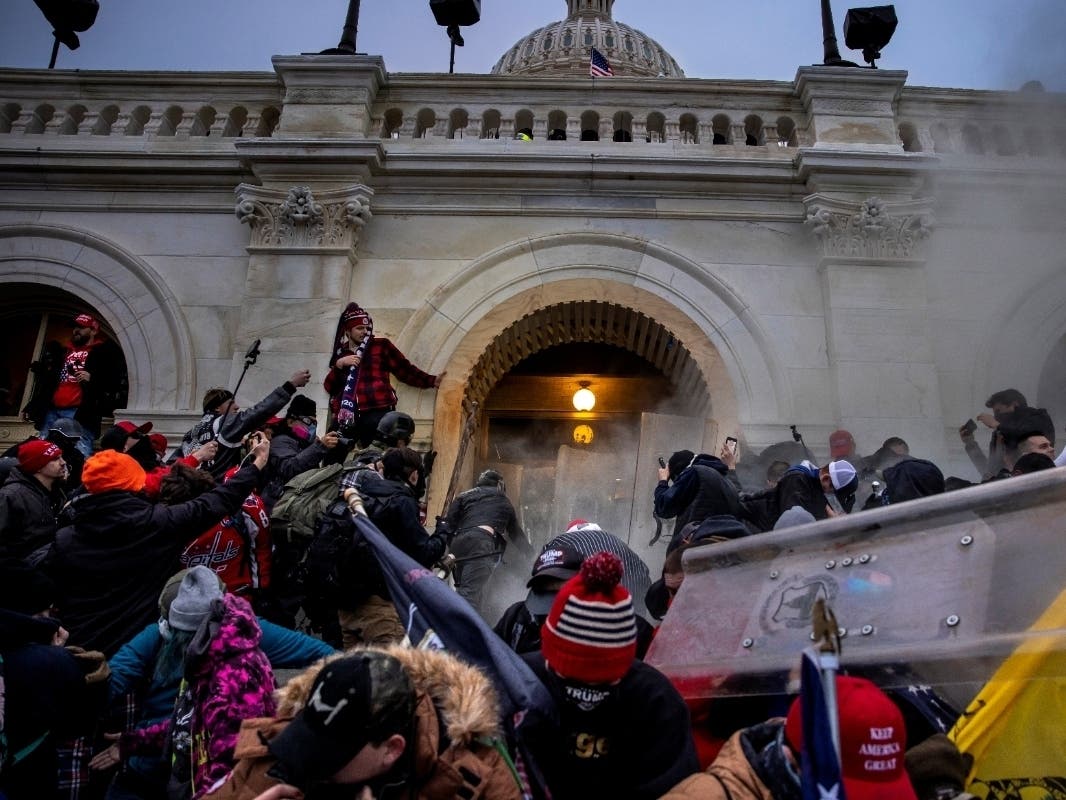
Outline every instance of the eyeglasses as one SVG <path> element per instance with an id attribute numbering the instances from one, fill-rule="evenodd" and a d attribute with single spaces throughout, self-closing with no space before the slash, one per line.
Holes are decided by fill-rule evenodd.
<path id="1" fill-rule="evenodd" d="M 309 426 L 317 424 L 317 419 L 313 417 L 297 417 L 295 419 L 304 424 Z"/>

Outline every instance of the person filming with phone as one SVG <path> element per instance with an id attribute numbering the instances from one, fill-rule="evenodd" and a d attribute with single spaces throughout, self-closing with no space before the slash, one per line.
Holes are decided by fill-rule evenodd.
<path id="1" fill-rule="evenodd" d="M 678 471 L 678 452 L 671 456 L 668 466 L 658 468 L 659 481 L 654 493 L 654 513 L 661 519 L 676 518 L 674 532 L 679 531 L 691 521 L 700 522 L 711 516 L 724 515 L 738 517 L 741 509 L 738 490 L 728 478 L 730 467 L 723 459 L 703 453 L 694 456 L 689 463 Z M 730 458 L 735 466 L 735 457 L 731 454 Z M 722 448 L 724 455 L 728 445 Z"/>

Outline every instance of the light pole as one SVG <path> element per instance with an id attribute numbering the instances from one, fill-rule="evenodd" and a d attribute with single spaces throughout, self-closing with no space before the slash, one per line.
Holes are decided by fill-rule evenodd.
<path id="1" fill-rule="evenodd" d="M 321 54 L 338 55 L 356 55 L 357 30 L 360 7 L 360 0 L 349 0 L 347 13 L 340 41 L 337 47 L 321 51 Z"/>

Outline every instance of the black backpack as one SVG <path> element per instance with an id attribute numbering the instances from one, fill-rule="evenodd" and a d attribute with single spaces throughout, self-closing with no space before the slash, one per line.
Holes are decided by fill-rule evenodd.
<path id="1" fill-rule="evenodd" d="M 341 499 L 330 504 L 320 517 L 314 534 L 309 543 L 302 565 L 302 575 L 307 595 L 315 600 L 335 606 L 351 598 L 356 587 L 351 585 L 358 576 L 351 568 L 365 557 L 373 559 L 372 555 L 354 527 L 347 504 Z M 363 554 L 356 550 L 367 550 Z"/>

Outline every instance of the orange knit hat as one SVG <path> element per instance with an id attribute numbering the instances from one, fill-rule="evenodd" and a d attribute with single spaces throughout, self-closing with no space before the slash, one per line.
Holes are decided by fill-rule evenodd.
<path id="1" fill-rule="evenodd" d="M 146 474 L 143 468 L 129 455 L 112 450 L 103 450 L 96 453 L 86 460 L 82 473 L 82 481 L 88 492 L 93 494 L 115 490 L 135 492 L 142 490 L 145 486 Z"/>

